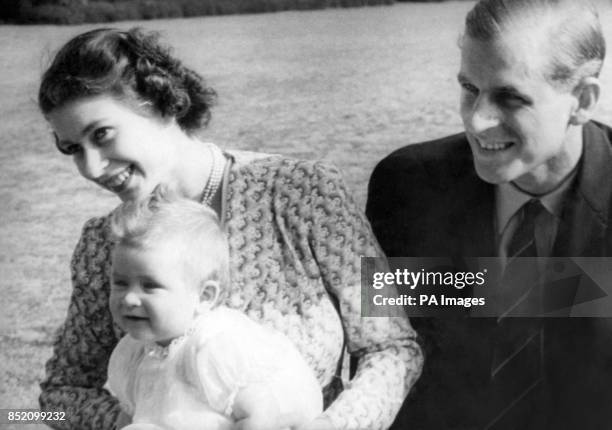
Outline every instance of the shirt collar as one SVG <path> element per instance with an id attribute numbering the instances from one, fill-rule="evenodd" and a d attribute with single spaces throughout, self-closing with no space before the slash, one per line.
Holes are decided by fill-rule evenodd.
<path id="1" fill-rule="evenodd" d="M 523 205 L 533 198 L 537 198 L 548 212 L 556 217 L 560 217 L 564 198 L 569 190 L 576 174 L 576 168 L 560 185 L 550 192 L 544 195 L 535 196 L 521 190 L 510 182 L 497 185 L 495 189 L 497 225 L 496 229 L 498 234 L 501 234 L 512 217 Z"/>

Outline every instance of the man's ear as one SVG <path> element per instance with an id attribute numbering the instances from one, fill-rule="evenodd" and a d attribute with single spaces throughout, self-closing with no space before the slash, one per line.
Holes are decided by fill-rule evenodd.
<path id="1" fill-rule="evenodd" d="M 205 306 L 209 309 L 213 308 L 216 304 L 219 296 L 220 288 L 219 282 L 215 280 L 207 280 L 201 282 L 200 289 L 200 303 Z"/>
<path id="2" fill-rule="evenodd" d="M 600 96 L 600 82 L 598 78 L 594 77 L 585 77 L 577 84 L 572 93 L 576 98 L 577 102 L 575 108 L 570 117 L 570 124 L 575 125 L 583 125 L 592 119 Z"/>

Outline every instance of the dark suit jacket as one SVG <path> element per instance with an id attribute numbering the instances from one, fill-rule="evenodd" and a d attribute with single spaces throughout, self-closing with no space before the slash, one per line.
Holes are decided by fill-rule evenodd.
<path id="1" fill-rule="evenodd" d="M 388 257 L 484 257 L 496 255 L 494 225 L 494 186 L 481 180 L 475 172 L 470 148 L 463 133 L 438 140 L 407 146 L 392 153 L 378 164 L 371 177 L 366 212 L 380 243 Z M 399 429 L 479 429 L 490 419 L 486 405 L 490 396 L 489 375 L 491 360 L 491 319 L 465 318 L 453 319 L 414 318 L 412 322 L 419 333 L 426 356 L 424 372 L 406 401 L 393 427 Z M 546 319 L 545 371 L 546 379 L 541 401 L 544 406 L 545 426 L 534 424 L 526 428 L 585 429 L 612 428 L 612 319 L 590 318 L 568 318 L 564 319 Z M 612 256 L 612 129 L 592 121 L 584 127 L 583 134 L 585 145 L 575 182 L 564 205 L 552 256 Z"/>

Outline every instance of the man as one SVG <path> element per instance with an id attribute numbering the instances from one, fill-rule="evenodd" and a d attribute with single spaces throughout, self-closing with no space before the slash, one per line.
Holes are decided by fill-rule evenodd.
<path id="1" fill-rule="evenodd" d="M 612 256 L 612 129 L 591 120 L 601 91 L 598 77 L 605 54 L 605 44 L 596 12 L 582 0 L 482 0 L 469 12 L 460 45 L 461 64 L 457 79 L 461 87 L 461 114 L 465 129 L 463 133 L 397 150 L 379 163 L 371 177 L 366 211 L 382 247 L 389 257 L 500 257 L 504 263 L 519 255 L 512 246 L 526 224 L 530 224 L 532 257 Z M 394 428 L 427 429 L 600 429 L 612 427 L 612 325 L 608 319 L 594 318 L 541 319 L 530 340 L 540 361 L 531 368 L 524 362 L 511 380 L 500 385 L 497 371 L 514 359 L 515 353 L 496 361 L 496 343 L 500 339 L 499 322 L 483 318 L 443 319 L 412 319 L 414 325 L 420 333 L 426 354 L 424 373 L 404 405 Z M 517 348 L 516 357 L 526 352 L 524 345 Z"/>

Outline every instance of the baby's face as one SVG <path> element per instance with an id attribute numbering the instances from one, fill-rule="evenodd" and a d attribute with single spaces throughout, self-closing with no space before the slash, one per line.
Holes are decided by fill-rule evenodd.
<path id="1" fill-rule="evenodd" d="M 178 253 L 172 246 L 157 246 L 147 249 L 118 245 L 113 252 L 110 303 L 110 309 L 116 323 L 133 337 L 140 340 L 154 341 L 161 345 L 167 345 L 171 340 L 184 334 L 191 324 L 199 304 L 199 294 L 197 289 L 188 282 L 189 277 L 184 274 L 184 266 Z"/>

